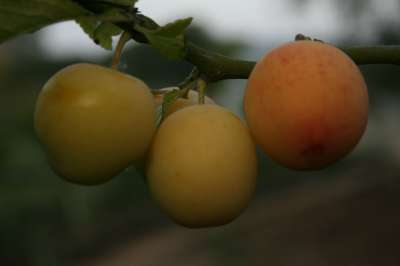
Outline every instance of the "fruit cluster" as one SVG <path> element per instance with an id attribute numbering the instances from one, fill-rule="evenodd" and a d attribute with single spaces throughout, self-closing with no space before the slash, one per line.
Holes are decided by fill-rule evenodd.
<path id="1" fill-rule="evenodd" d="M 202 227 L 226 224 L 238 216 L 247 206 L 255 190 L 257 171 L 257 160 L 254 141 L 273 159 L 289 168 L 306 170 L 323 168 L 341 158 L 352 150 L 362 136 L 367 123 L 368 97 L 364 80 L 357 66 L 340 50 L 321 42 L 299 41 L 283 45 L 273 50 L 260 60 L 250 75 L 244 99 L 244 109 L 249 129 L 236 115 L 207 98 L 204 104 L 198 104 L 198 93 L 190 90 L 187 98 L 180 98 L 169 107 L 161 124 L 156 128 L 155 110 L 163 100 L 163 95 L 153 95 L 147 85 L 138 79 L 111 69 L 90 64 L 78 64 L 67 67 L 57 73 L 44 85 L 37 102 L 35 114 L 35 129 L 48 154 L 49 162 L 54 171 L 67 180 L 77 183 L 90 185 L 104 183 L 117 175 L 127 167 L 140 161 L 145 162 L 145 173 L 152 196 L 164 212 L 179 224 L 189 227 Z"/>

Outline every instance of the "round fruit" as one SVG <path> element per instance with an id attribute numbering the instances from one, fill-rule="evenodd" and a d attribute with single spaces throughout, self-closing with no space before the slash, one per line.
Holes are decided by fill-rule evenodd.
<path id="1" fill-rule="evenodd" d="M 193 90 L 189 90 L 188 97 L 186 98 L 180 98 L 175 101 L 172 105 L 170 105 L 166 113 L 165 117 L 181 109 L 190 106 L 199 104 L 198 103 L 198 99 L 199 95 L 197 91 Z M 162 104 L 163 100 L 163 94 L 158 94 L 154 96 L 155 102 L 157 107 Z M 205 104 L 215 104 L 215 102 L 209 97 L 205 96 Z M 170 91 L 174 89 L 179 89 L 177 88 L 172 87 L 167 89 L 167 91 Z"/>
<path id="2" fill-rule="evenodd" d="M 147 174 L 148 182 L 151 193 L 162 209 L 176 222 L 184 226 L 193 228 L 223 225 L 230 222 L 242 212 L 252 197 L 255 188 L 257 167 L 257 161 L 254 144 L 247 128 L 233 113 L 221 107 L 214 105 L 195 105 L 178 111 L 168 117 L 161 125 L 154 138 L 147 162 Z"/>
<path id="3" fill-rule="evenodd" d="M 355 63 L 342 51 L 330 45 L 319 42 L 307 41 L 296 41 L 281 46 L 266 54 L 257 64 L 253 70 L 248 81 L 244 101 L 244 110 L 248 124 L 255 140 L 270 157 L 287 167 L 295 169 L 320 169 L 336 161 L 346 155 L 356 146 L 366 128 L 368 116 L 368 95 L 366 85 L 362 75 Z"/>
<path id="4" fill-rule="evenodd" d="M 36 106 L 35 115 L 35 128 L 38 136 L 45 147 L 52 168 L 60 175 L 70 181 L 83 184 L 97 184 L 105 182 L 119 173 L 134 161 L 143 157 L 147 150 L 155 131 L 155 114 L 153 97 L 148 87 L 138 79 L 111 69 L 95 65 L 82 63 L 69 66 L 56 73 L 44 86 L 40 93 Z"/>

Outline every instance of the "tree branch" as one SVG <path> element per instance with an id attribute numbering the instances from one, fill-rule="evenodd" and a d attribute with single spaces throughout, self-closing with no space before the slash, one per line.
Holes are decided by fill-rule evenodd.
<path id="1" fill-rule="evenodd" d="M 400 45 L 395 45 L 389 46 L 381 45 L 379 46 L 366 46 L 342 47 L 338 47 L 341 49 L 347 54 L 354 60 L 356 64 L 360 65 L 371 64 L 389 64 L 400 65 Z"/>
<path id="2" fill-rule="evenodd" d="M 228 79 L 247 79 L 256 63 L 251 61 L 241 60 L 228 57 L 208 50 L 200 47 L 189 41 L 185 41 L 186 54 L 184 59 L 195 66 L 199 70 L 201 74 L 207 78 L 207 82 L 215 82 Z M 374 64 L 389 64 L 400 65 L 400 45 L 394 46 L 388 46 L 383 45 L 379 46 L 365 46 L 343 47 L 338 47 L 353 59 L 355 63 L 359 65 Z M 119 26 L 124 29 L 130 32 L 133 39 L 141 43 L 148 43 L 146 37 L 141 33 L 133 30 L 132 23 L 120 23 Z M 137 17 L 141 23 L 147 23 L 153 30 L 159 26 L 149 18 L 143 15 L 137 15 Z"/>
<path id="3" fill-rule="evenodd" d="M 231 79 L 247 79 L 252 70 L 256 63 L 256 62 L 235 59 L 201 48 L 190 42 L 186 42 L 186 50 L 187 48 L 185 59 L 196 67 L 202 74 L 206 76 L 208 82 L 214 82 L 222 80 Z"/>
<path id="4" fill-rule="evenodd" d="M 247 79 L 256 63 L 256 62 L 234 59 L 201 48 L 188 41 L 186 45 L 187 49 L 186 60 L 194 65 L 212 82 L 229 79 Z M 354 62 L 359 65 L 376 64 L 389 64 L 400 65 L 400 46 L 382 46 L 368 46 L 346 47 L 338 47 L 344 52 L 353 59 Z"/>

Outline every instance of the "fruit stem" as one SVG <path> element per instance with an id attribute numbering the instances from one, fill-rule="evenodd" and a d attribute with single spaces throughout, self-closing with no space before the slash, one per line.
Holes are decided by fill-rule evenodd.
<path id="1" fill-rule="evenodd" d="M 200 73 L 196 67 L 194 67 L 191 72 L 185 79 L 185 80 L 181 82 L 178 86 L 181 90 L 185 90 L 185 91 L 182 97 L 184 98 L 188 98 L 188 95 L 191 88 L 193 88 L 200 74 Z"/>
<path id="2" fill-rule="evenodd" d="M 112 61 L 111 68 L 117 70 L 120 63 L 120 61 L 123 49 L 125 45 L 131 38 L 132 37 L 130 33 L 126 31 L 124 31 L 122 35 L 120 37 L 116 47 Z"/>
<path id="3" fill-rule="evenodd" d="M 201 78 L 199 78 L 196 85 L 199 93 L 198 103 L 200 104 L 204 104 L 205 102 L 205 93 L 207 85 L 207 83 L 205 79 Z"/>

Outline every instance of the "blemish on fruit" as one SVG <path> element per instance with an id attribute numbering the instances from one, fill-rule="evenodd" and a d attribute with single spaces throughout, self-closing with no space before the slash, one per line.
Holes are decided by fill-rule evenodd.
<path id="1" fill-rule="evenodd" d="M 286 56 L 281 56 L 280 59 L 283 65 L 287 65 L 289 62 L 289 58 L 285 57 Z"/>
<path id="2" fill-rule="evenodd" d="M 319 75 L 320 74 L 321 75 L 325 75 L 327 72 L 326 68 L 322 63 L 318 63 L 317 66 Z"/>
<path id="3" fill-rule="evenodd" d="M 304 156 L 315 156 L 324 154 L 325 148 L 324 144 L 323 143 L 319 143 L 315 142 L 308 145 L 303 148 L 300 153 Z"/>

